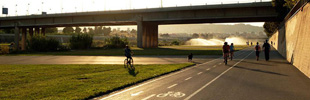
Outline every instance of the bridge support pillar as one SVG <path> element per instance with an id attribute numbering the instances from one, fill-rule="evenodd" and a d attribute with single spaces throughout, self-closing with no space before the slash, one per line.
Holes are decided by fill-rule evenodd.
<path id="1" fill-rule="evenodd" d="M 157 48 L 158 46 L 158 24 L 149 22 L 144 22 L 140 21 L 138 22 L 137 23 L 138 27 L 137 42 L 137 46 L 141 48 Z"/>
<path id="2" fill-rule="evenodd" d="M 39 27 L 35 27 L 35 35 L 39 35 L 40 33 L 40 28 Z"/>
<path id="3" fill-rule="evenodd" d="M 45 35 L 45 27 L 42 27 L 41 29 L 41 33 L 44 37 Z"/>
<path id="4" fill-rule="evenodd" d="M 18 25 L 18 23 L 15 23 L 15 27 L 14 32 L 15 32 L 15 36 L 14 40 L 15 44 L 14 47 L 15 45 L 15 50 L 18 51 L 19 51 L 19 45 L 20 35 L 20 31 Z"/>
<path id="5" fill-rule="evenodd" d="M 26 50 L 26 46 L 27 32 L 27 28 L 22 28 L 22 34 L 21 45 L 21 49 L 22 51 Z"/>
<path id="6" fill-rule="evenodd" d="M 33 32 L 34 34 L 33 28 L 29 28 L 29 33 L 30 37 L 33 37 Z"/>

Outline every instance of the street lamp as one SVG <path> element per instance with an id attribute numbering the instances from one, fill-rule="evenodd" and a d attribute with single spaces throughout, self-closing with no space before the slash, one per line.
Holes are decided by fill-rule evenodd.
<path id="1" fill-rule="evenodd" d="M 15 10 L 15 14 L 17 17 L 17 5 L 16 3 Z"/>

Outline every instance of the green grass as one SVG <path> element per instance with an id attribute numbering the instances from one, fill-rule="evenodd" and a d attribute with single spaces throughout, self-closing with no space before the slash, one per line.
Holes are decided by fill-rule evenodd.
<path id="1" fill-rule="evenodd" d="M 78 99 L 86 99 L 119 89 L 129 85 L 169 72 L 177 70 L 183 68 L 194 64 L 190 63 L 186 63 L 184 64 L 178 64 L 156 65 L 136 65 L 136 70 L 135 71 L 124 68 L 123 65 L 0 65 L 0 97 L 2 100 L 11 99 L 21 99 L 25 100 L 32 99 L 47 99 L 51 100 Z"/>
<path id="2" fill-rule="evenodd" d="M 222 46 L 161 46 L 158 48 L 146 48 L 146 49 L 134 47 L 131 48 L 134 53 L 134 55 L 187 55 L 191 53 L 192 53 L 195 55 L 221 55 L 222 53 Z M 36 55 L 72 55 L 99 56 L 123 56 L 124 54 L 124 49 L 120 48 L 122 49 L 100 49 L 80 50 L 67 51 L 57 52 L 36 52 L 17 54 L 10 54 L 13 55 L 31 55 L 29 56 Z M 236 51 L 237 51 L 245 48 L 249 46 L 235 46 Z"/>

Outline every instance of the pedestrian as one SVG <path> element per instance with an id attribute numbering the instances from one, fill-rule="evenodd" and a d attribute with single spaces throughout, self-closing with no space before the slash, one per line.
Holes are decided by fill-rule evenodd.
<path id="1" fill-rule="evenodd" d="M 188 56 L 188 62 L 192 62 L 193 54 L 191 52 Z"/>
<path id="2" fill-rule="evenodd" d="M 252 41 L 251 43 L 251 47 L 253 45 Z"/>
<path id="3" fill-rule="evenodd" d="M 268 61 L 269 61 L 270 45 L 268 42 L 268 41 L 267 39 L 263 45 L 263 49 L 265 54 L 265 60 Z"/>
<path id="4" fill-rule="evenodd" d="M 256 47 L 255 45 L 256 56 L 257 62 L 259 60 L 259 56 L 261 49 L 259 45 L 259 43 L 258 41 Z"/>
<path id="5" fill-rule="evenodd" d="M 230 48 L 230 57 L 232 61 L 234 54 L 235 47 L 234 49 L 234 45 L 235 44 L 231 43 Z"/>

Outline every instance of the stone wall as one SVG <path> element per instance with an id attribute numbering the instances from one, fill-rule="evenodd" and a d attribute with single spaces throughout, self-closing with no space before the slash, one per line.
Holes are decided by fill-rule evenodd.
<path id="1" fill-rule="evenodd" d="M 287 21 L 286 20 L 285 25 L 281 26 L 278 31 L 271 37 L 270 36 L 270 41 L 275 41 L 274 47 L 278 50 L 280 54 L 284 57 L 292 64 L 296 67 L 307 76 L 310 78 L 310 3 L 308 3 L 293 16 Z"/>

